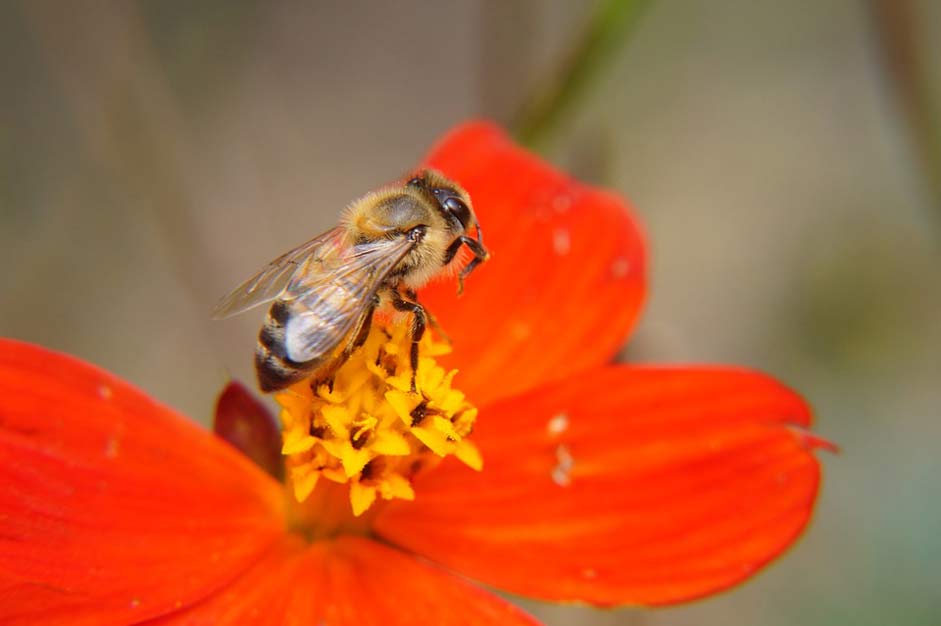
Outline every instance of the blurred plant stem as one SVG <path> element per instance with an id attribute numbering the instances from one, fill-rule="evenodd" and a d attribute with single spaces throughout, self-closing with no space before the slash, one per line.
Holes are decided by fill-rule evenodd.
<path id="1" fill-rule="evenodd" d="M 140 3 L 107 2 L 78 13 L 68 20 L 61 19 L 59 5 L 49 2 L 22 2 L 24 14 L 32 26 L 50 72 L 62 90 L 65 107 L 81 140 L 84 159 L 102 180 L 100 191 L 117 199 L 103 205 L 139 214 L 141 222 L 160 227 L 170 267 L 180 284 L 190 292 L 194 303 L 202 304 L 204 285 L 209 284 L 213 263 L 194 226 L 191 212 L 194 182 L 198 170 L 186 118 L 180 113 L 178 101 L 158 54 Z"/>
<path id="2" fill-rule="evenodd" d="M 593 9 L 589 21 L 569 52 L 561 61 L 553 75 L 525 99 L 511 127 L 518 140 L 529 147 L 541 149 L 547 145 L 572 107 L 586 94 L 601 70 L 609 64 L 623 45 L 629 40 L 634 27 L 651 0 L 598 0 Z"/>
<path id="3" fill-rule="evenodd" d="M 911 0 L 871 0 L 869 5 L 879 50 L 883 60 L 885 76 L 908 131 L 923 179 L 927 186 L 934 209 L 941 217 L 941 118 L 941 105 L 932 101 L 929 73 L 919 40 L 919 26 L 916 3 Z"/>

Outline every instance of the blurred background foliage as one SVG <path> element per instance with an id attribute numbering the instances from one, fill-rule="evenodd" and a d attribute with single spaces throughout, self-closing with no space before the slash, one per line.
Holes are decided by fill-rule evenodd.
<path id="1" fill-rule="evenodd" d="M 217 390 L 230 374 L 250 380 L 250 356 L 260 318 L 251 314 L 220 324 L 207 317 L 216 299 L 263 262 L 331 225 L 347 201 L 409 169 L 444 130 L 471 116 L 488 116 L 515 128 L 554 161 L 583 178 L 617 189 L 633 200 L 648 232 L 652 259 L 651 296 L 642 325 L 624 355 L 638 361 L 737 362 L 769 371 L 802 391 L 816 405 L 819 432 L 844 446 L 841 457 L 825 457 L 825 483 L 813 525 L 792 552 L 743 588 L 677 609 L 601 611 L 526 605 L 549 624 L 937 625 L 941 611 L 941 462 L 941 165 L 941 4 L 929 0 L 644 2 L 600 1 L 594 15 L 587 4 L 537 0 L 426 3 L 169 1 L 68 3 L 6 0 L 0 11 L 0 332 L 77 354 L 118 373 L 205 424 Z"/>

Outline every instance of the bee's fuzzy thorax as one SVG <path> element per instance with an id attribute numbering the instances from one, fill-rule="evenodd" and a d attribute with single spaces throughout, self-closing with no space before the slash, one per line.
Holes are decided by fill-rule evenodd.
<path id="1" fill-rule="evenodd" d="M 379 237 L 402 235 L 419 226 L 424 227 L 424 232 L 420 240 L 401 262 L 394 272 L 408 289 L 419 289 L 437 275 L 443 273 L 454 273 L 445 271 L 445 252 L 454 239 L 463 233 L 463 229 L 447 218 L 435 198 L 427 189 L 407 185 L 403 187 L 388 187 L 370 193 L 351 204 L 344 213 L 343 222 L 353 245 Z M 467 197 L 465 193 L 455 184 L 436 173 L 428 173 L 428 184 L 445 186 Z"/>

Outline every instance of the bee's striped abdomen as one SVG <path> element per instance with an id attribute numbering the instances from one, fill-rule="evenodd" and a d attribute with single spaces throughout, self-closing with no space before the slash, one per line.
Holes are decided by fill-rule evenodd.
<path id="1" fill-rule="evenodd" d="M 297 363 L 287 357 L 285 342 L 285 326 L 291 314 L 288 304 L 282 301 L 276 301 L 269 310 L 259 335 L 255 356 L 256 372 L 260 388 L 266 393 L 282 389 L 308 376 L 317 364 L 317 359 L 303 363 Z"/>

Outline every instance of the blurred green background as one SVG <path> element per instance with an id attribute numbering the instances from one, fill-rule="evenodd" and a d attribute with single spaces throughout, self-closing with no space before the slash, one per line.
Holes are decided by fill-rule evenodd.
<path id="1" fill-rule="evenodd" d="M 651 300 L 626 356 L 643 360 L 740 363 L 772 372 L 803 392 L 816 407 L 819 432 L 843 445 L 841 457 L 824 456 L 825 480 L 815 520 L 791 553 L 744 586 L 706 601 L 671 609 L 608 611 L 526 605 L 550 625 L 941 625 L 941 178 L 938 135 L 941 97 L 941 2 L 719 0 L 707 3 L 652 1 L 635 26 L 624 30 L 565 114 L 542 129 L 539 146 L 558 164 L 630 197 L 647 228 L 652 256 Z M 68 351 L 108 368 L 204 423 L 228 373 L 250 380 L 250 355 L 262 313 L 214 323 L 207 316 L 217 298 L 264 262 L 332 224 L 347 201 L 410 168 L 445 129 L 473 115 L 510 123 L 557 73 L 589 19 L 590 4 L 558 1 L 417 2 L 24 2 L 0 2 L 0 333 Z"/>

